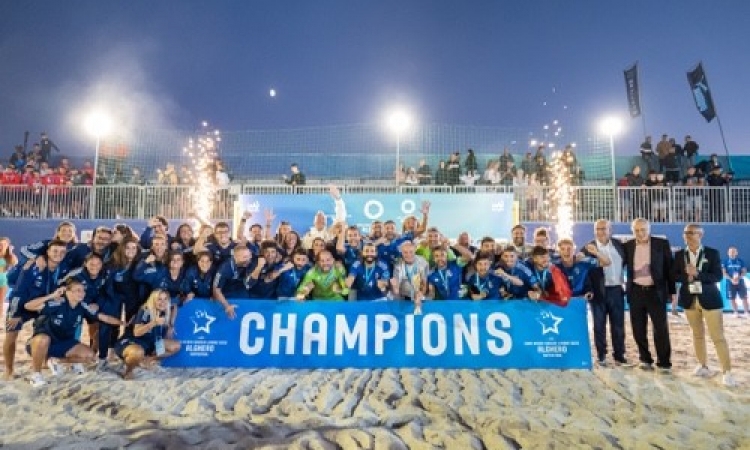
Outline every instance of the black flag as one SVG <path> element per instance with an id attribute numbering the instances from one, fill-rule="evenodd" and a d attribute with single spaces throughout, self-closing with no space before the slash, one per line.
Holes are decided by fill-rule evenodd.
<path id="1" fill-rule="evenodd" d="M 637 63 L 630 68 L 624 71 L 624 75 L 625 79 L 627 96 L 630 114 L 633 119 L 641 115 L 641 110 L 638 77 Z"/>
<path id="2" fill-rule="evenodd" d="M 711 122 L 716 116 L 716 112 L 704 70 L 700 62 L 693 71 L 687 73 L 687 76 L 697 109 L 707 122 Z"/>

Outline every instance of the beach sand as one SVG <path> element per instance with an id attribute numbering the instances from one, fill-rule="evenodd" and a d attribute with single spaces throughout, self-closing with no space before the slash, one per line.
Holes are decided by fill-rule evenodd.
<path id="1" fill-rule="evenodd" d="M 720 373 L 708 380 L 690 376 L 695 364 L 688 324 L 671 323 L 674 375 L 663 375 L 632 368 L 597 368 L 592 371 L 519 370 L 239 370 L 169 369 L 139 370 L 135 381 L 124 382 L 114 372 L 89 372 L 81 376 L 69 373 L 53 380 L 47 371 L 49 385 L 34 389 L 24 379 L 30 368 L 29 358 L 19 344 L 16 381 L 0 381 L 0 448 L 67 448 L 74 449 L 117 448 L 151 449 L 156 448 L 371 449 L 554 449 L 617 448 L 628 449 L 750 449 L 750 320 L 726 316 L 725 325 L 739 387 L 728 389 L 722 386 Z M 637 361 L 634 342 L 627 336 L 628 359 Z M 719 367 L 709 340 L 710 367 L 715 370 Z M 28 324 L 19 343 L 28 337 Z"/>

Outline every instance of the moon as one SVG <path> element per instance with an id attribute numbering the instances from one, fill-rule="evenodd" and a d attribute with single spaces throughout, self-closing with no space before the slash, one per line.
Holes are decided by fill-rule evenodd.
<path id="1" fill-rule="evenodd" d="M 276 95 L 276 90 L 274 89 L 270 89 L 269 92 L 269 96 L 271 97 L 275 97 Z"/>

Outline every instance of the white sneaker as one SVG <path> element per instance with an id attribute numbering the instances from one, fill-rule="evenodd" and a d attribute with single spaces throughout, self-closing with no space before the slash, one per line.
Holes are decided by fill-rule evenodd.
<path id="1" fill-rule="evenodd" d="M 53 376 L 57 377 L 63 375 L 65 371 L 65 368 L 62 363 L 61 364 L 57 358 L 47 358 L 47 366 L 50 370 Z"/>
<path id="2" fill-rule="evenodd" d="M 704 378 L 709 378 L 712 374 L 711 370 L 706 367 L 707 366 L 700 365 L 698 366 L 697 366 L 693 372 L 693 376 Z"/>
<path id="3" fill-rule="evenodd" d="M 82 375 L 86 372 L 85 368 L 83 364 L 77 363 L 76 364 L 72 364 L 71 368 L 73 372 L 77 375 Z"/>
<path id="4" fill-rule="evenodd" d="M 736 387 L 737 383 L 733 376 L 732 376 L 731 372 L 725 372 L 723 376 L 723 382 L 724 386 L 729 387 Z"/>
<path id="5" fill-rule="evenodd" d="M 39 372 L 33 372 L 29 378 L 29 381 L 32 387 L 39 387 L 43 386 L 47 383 L 43 375 Z"/>

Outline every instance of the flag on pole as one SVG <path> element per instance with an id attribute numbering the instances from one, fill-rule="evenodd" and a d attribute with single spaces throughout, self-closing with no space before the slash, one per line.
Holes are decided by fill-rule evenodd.
<path id="1" fill-rule="evenodd" d="M 630 114 L 633 119 L 641 115 L 641 110 L 638 77 L 638 73 L 637 62 L 632 67 L 624 71 L 624 75 L 625 79 L 627 96 Z"/>
<path id="2" fill-rule="evenodd" d="M 716 112 L 704 70 L 700 62 L 695 69 L 687 73 L 687 76 L 696 106 L 700 114 L 705 118 L 707 122 L 711 122 L 716 116 Z"/>

